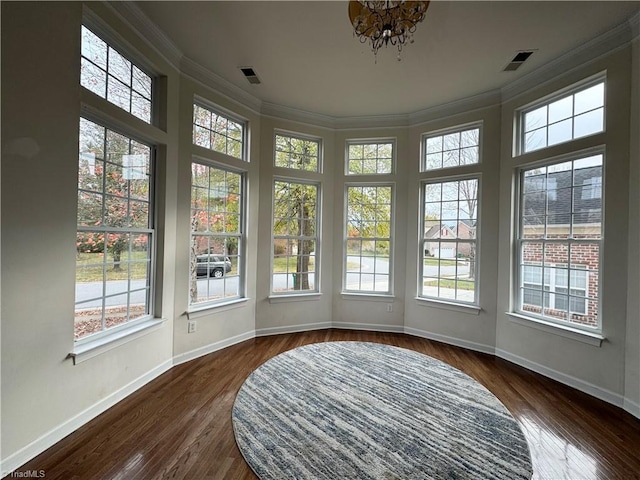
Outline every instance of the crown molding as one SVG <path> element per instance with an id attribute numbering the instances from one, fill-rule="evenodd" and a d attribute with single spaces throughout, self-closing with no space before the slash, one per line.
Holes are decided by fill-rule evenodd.
<path id="1" fill-rule="evenodd" d="M 499 106 L 502 101 L 501 89 L 494 89 L 479 94 L 432 107 L 413 113 L 409 115 L 409 125 L 414 126 L 457 115 L 471 112 L 494 106 Z"/>
<path id="2" fill-rule="evenodd" d="M 252 111 L 257 114 L 260 114 L 263 103 L 259 98 L 245 91 L 186 56 L 183 56 L 180 65 L 180 71 L 187 76 L 228 99 L 228 100 Z"/>
<path id="3" fill-rule="evenodd" d="M 634 27 L 637 35 L 640 12 L 629 19 L 610 30 L 596 37 L 565 53 L 501 88 L 503 102 L 512 100 L 532 89 L 555 78 L 560 77 L 577 68 L 593 62 L 602 57 L 608 55 L 630 43 L 634 37 Z"/>
<path id="4" fill-rule="evenodd" d="M 160 28 L 156 26 L 134 2 L 124 1 L 113 2 L 103 1 L 102 3 L 132 29 L 138 33 L 146 42 L 153 49 L 167 62 L 177 70 L 180 70 L 180 65 L 183 54 L 181 50 L 172 42 Z"/>
<path id="5" fill-rule="evenodd" d="M 262 116 L 278 119 L 282 119 L 302 124 L 310 125 L 316 127 L 331 129 L 335 129 L 336 118 L 331 116 L 315 113 L 269 102 L 263 102 L 260 111 Z"/>
<path id="6" fill-rule="evenodd" d="M 102 0 L 104 4 L 124 22 L 140 34 L 157 53 L 181 73 L 239 106 L 250 110 L 258 115 L 310 125 L 317 127 L 337 130 L 389 128 L 414 126 L 432 121 L 497 105 L 516 98 L 530 90 L 611 53 L 628 45 L 640 37 L 640 10 L 625 22 L 545 64 L 501 88 L 406 114 L 334 117 L 263 101 L 184 55 L 172 41 L 133 2 L 111 2 Z"/>

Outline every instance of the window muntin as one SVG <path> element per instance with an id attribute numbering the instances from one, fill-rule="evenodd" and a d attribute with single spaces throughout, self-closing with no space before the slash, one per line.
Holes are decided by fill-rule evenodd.
<path id="1" fill-rule="evenodd" d="M 345 267 L 344 292 L 391 294 L 391 283 L 392 221 L 393 187 L 389 185 L 349 185 L 346 189 L 347 208 L 346 215 L 346 248 L 344 261 Z"/>
<path id="2" fill-rule="evenodd" d="M 525 153 L 604 131 L 605 82 L 601 81 L 597 84 L 584 87 L 562 97 L 528 109 L 521 112 L 521 132 L 520 137 L 521 151 Z"/>
<path id="3" fill-rule="evenodd" d="M 518 261 L 519 265 L 517 311 L 555 322 L 585 329 L 599 329 L 599 294 L 600 254 L 602 247 L 602 190 L 603 154 L 590 156 L 548 165 L 523 169 L 520 175 L 520 211 L 518 229 Z"/>
<path id="4" fill-rule="evenodd" d="M 276 133 L 275 138 L 275 166 L 284 168 L 315 172 L 320 172 L 320 141 L 318 140 Z"/>
<path id="5" fill-rule="evenodd" d="M 429 181 L 422 184 L 422 227 L 421 280 L 418 293 L 420 297 L 475 304 L 477 303 L 477 242 L 479 187 L 479 177 L 443 181 Z"/>
<path id="6" fill-rule="evenodd" d="M 147 123 L 151 123 L 152 115 L 152 90 L 153 82 L 151 77 L 86 27 L 82 25 L 81 58 L 81 75 L 80 82 L 82 86 Z"/>
<path id="7" fill-rule="evenodd" d="M 318 215 L 319 185 L 285 180 L 274 180 L 272 280 L 272 294 L 310 293 L 318 291 L 317 273 Z"/>
<path id="8" fill-rule="evenodd" d="M 201 105 L 194 103 L 193 110 L 193 144 L 240 159 L 245 159 L 245 131 L 244 124 L 234 120 Z"/>
<path id="9" fill-rule="evenodd" d="M 241 297 L 243 293 L 242 289 L 243 231 L 244 179 L 243 174 L 197 162 L 192 162 L 191 211 L 191 234 L 189 300 L 190 306 L 197 306 Z"/>
<path id="10" fill-rule="evenodd" d="M 151 315 L 152 265 L 154 238 L 152 201 L 153 175 L 151 147 L 85 119 L 80 119 L 77 228 L 77 241 L 75 319 L 75 340 Z"/>
<path id="11" fill-rule="evenodd" d="M 394 152 L 394 143 L 389 141 L 385 142 L 359 142 L 351 141 L 347 143 L 347 166 L 346 175 L 390 174 L 393 172 Z"/>
<path id="12" fill-rule="evenodd" d="M 468 129 L 458 130 L 441 133 L 428 134 L 423 137 L 423 157 L 421 170 L 426 171 L 476 164 L 480 161 L 479 141 L 480 137 L 480 128 L 476 127 Z"/>

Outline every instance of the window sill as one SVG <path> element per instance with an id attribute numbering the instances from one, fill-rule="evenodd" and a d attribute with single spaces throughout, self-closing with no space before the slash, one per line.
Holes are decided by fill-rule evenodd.
<path id="1" fill-rule="evenodd" d="M 210 314 L 229 310 L 240 306 L 246 303 L 249 299 L 245 297 L 241 298 L 237 298 L 223 302 L 212 304 L 210 304 L 194 307 L 186 311 L 187 319 L 193 319 L 200 318 Z"/>
<path id="2" fill-rule="evenodd" d="M 316 301 L 321 298 L 321 294 L 316 292 L 317 293 L 303 294 L 295 294 L 279 295 L 269 296 L 268 299 L 270 304 L 279 303 L 295 302 L 308 301 Z"/>
<path id="3" fill-rule="evenodd" d="M 506 312 L 506 314 L 512 322 L 549 333 L 571 339 L 597 347 L 601 347 L 602 343 L 606 338 L 599 333 L 583 331 L 579 329 L 544 321 L 536 318 L 527 316 L 513 312 Z"/>
<path id="4" fill-rule="evenodd" d="M 363 293 L 347 292 L 341 292 L 341 298 L 347 300 L 361 300 L 372 301 L 389 302 L 395 300 L 395 296 L 390 294 Z"/>
<path id="5" fill-rule="evenodd" d="M 478 315 L 482 309 L 477 305 L 466 304 L 456 303 L 424 298 L 420 297 L 416 297 L 415 299 L 418 305 L 426 307 L 431 307 L 470 314 Z"/>
<path id="6" fill-rule="evenodd" d="M 146 335 L 160 328 L 165 319 L 151 318 L 147 320 L 133 325 L 129 328 L 119 330 L 111 334 L 105 335 L 95 340 L 79 344 L 74 346 L 73 350 L 69 353 L 68 358 L 72 358 L 74 365 L 81 363 L 129 342 Z"/>

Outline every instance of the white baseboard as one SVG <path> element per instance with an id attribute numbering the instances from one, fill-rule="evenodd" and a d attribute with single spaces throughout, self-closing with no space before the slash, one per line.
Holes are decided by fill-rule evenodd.
<path id="1" fill-rule="evenodd" d="M 280 334 L 294 333 L 308 331 L 332 328 L 332 322 L 317 322 L 313 323 L 276 327 L 271 327 L 256 329 L 255 336 L 259 337 Z"/>
<path id="2" fill-rule="evenodd" d="M 90 421 L 102 413 L 133 393 L 140 388 L 170 369 L 173 364 L 172 360 L 168 360 L 131 382 L 63 423 L 54 428 L 26 446 L 1 461 L 1 478 L 19 468 L 27 462 Z"/>
<path id="3" fill-rule="evenodd" d="M 217 351 L 253 338 L 257 335 L 254 330 L 246 332 L 208 345 L 174 356 L 173 361 L 173 366 L 178 365 Z"/>
<path id="4" fill-rule="evenodd" d="M 479 352 L 488 354 L 495 355 L 495 347 L 488 345 L 477 343 L 448 336 L 425 331 L 409 327 L 404 327 L 403 331 L 407 334 L 441 342 Z"/>
<path id="5" fill-rule="evenodd" d="M 564 384 L 618 407 L 622 408 L 625 401 L 623 396 L 580 379 L 553 369 L 500 349 L 496 349 L 496 356 L 506 360 Z"/>
<path id="6" fill-rule="evenodd" d="M 633 401 L 627 398 L 625 398 L 623 404 L 623 409 L 637 418 L 640 419 L 640 404 Z"/>
<path id="7" fill-rule="evenodd" d="M 377 332 L 404 333 L 404 327 L 401 325 L 394 325 L 372 324 L 365 323 L 343 322 L 332 322 L 331 328 L 341 329 L 356 330 L 361 330 Z"/>

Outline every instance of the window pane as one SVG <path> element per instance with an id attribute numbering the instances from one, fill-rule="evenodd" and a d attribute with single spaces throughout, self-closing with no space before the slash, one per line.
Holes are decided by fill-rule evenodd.
<path id="1" fill-rule="evenodd" d="M 601 196 L 602 154 L 522 171 L 521 213 L 519 241 L 520 245 L 519 310 L 537 315 L 553 321 L 565 322 L 584 328 L 598 328 L 598 296 L 599 258 L 601 230 Z M 527 238 L 538 238 L 528 242 Z"/>
<path id="2" fill-rule="evenodd" d="M 575 95 L 575 110 L 574 114 L 578 115 L 587 111 L 595 109 L 604 105 L 604 83 L 601 83 L 580 92 Z"/>
<path id="3" fill-rule="evenodd" d="M 576 138 L 600 132 L 604 130 L 603 120 L 604 122 L 604 109 L 599 109 L 582 114 L 575 117 L 575 123 L 574 127 L 575 133 L 575 138 Z"/>
<path id="4" fill-rule="evenodd" d="M 466 165 L 475 164 L 479 162 L 479 142 L 480 128 L 472 129 L 435 136 L 429 136 L 425 137 L 423 147 L 424 153 L 422 170 L 426 171 L 441 168 L 448 168 Z"/>
<path id="5" fill-rule="evenodd" d="M 392 186 L 363 185 L 361 186 L 348 186 L 346 192 L 347 214 L 346 237 L 345 278 L 344 291 L 373 292 L 390 292 L 389 276 L 390 270 Z M 351 272 L 359 272 L 358 281 L 356 285 L 355 276 Z M 384 286 L 388 290 L 381 290 Z"/>
<path id="6" fill-rule="evenodd" d="M 573 139 L 604 131 L 604 81 L 593 86 L 574 94 L 570 94 L 541 106 L 529 112 L 522 112 L 521 117 L 523 129 L 519 137 L 520 146 L 525 153 L 549 146 L 569 141 Z"/>
<path id="7" fill-rule="evenodd" d="M 316 214 L 318 189 L 316 185 L 276 180 L 274 183 L 273 230 L 272 287 L 272 293 L 287 293 L 309 291 L 318 291 L 315 283 L 317 231 Z"/>
<path id="8" fill-rule="evenodd" d="M 557 123 L 553 124 L 549 126 L 548 133 L 548 145 L 553 145 L 567 141 L 572 138 L 572 119 L 568 119 Z"/>
<path id="9" fill-rule="evenodd" d="M 275 166 L 278 167 L 316 172 L 319 171 L 319 157 L 320 145 L 318 140 L 309 140 L 290 136 L 276 135 L 275 140 L 276 145 L 275 154 Z"/>
<path id="10" fill-rule="evenodd" d="M 77 237 L 75 338 L 80 339 L 107 329 L 151 314 L 150 298 L 151 288 L 151 265 L 153 238 L 152 212 L 148 200 L 152 183 L 150 160 L 150 147 L 82 118 L 80 124 Z M 107 152 L 107 161 L 103 161 L 105 145 Z M 133 228 L 138 229 L 135 233 L 128 230 Z"/>
<path id="11" fill-rule="evenodd" d="M 245 155 L 244 148 L 244 125 L 234 121 L 201 105 L 193 104 L 193 144 L 224 154 L 231 156 L 235 158 L 244 159 Z"/>
<path id="12" fill-rule="evenodd" d="M 148 123 L 151 123 L 152 78 L 137 67 L 125 56 L 113 49 L 92 32 L 83 26 L 82 31 L 81 58 L 81 85 L 110 102 Z"/>
<path id="13" fill-rule="evenodd" d="M 573 104 L 573 97 L 570 96 L 560 100 L 554 102 L 549 105 L 549 116 L 548 121 L 550 124 L 558 122 L 558 121 L 570 118 L 572 116 Z"/>
<path id="14" fill-rule="evenodd" d="M 241 174 L 193 162 L 192 167 L 191 224 L 190 305 L 209 303 L 242 296 L 241 287 L 243 283 L 241 279 L 243 257 L 242 252 L 242 192 L 243 178 Z"/>
<path id="15" fill-rule="evenodd" d="M 420 296 L 438 298 L 467 303 L 476 303 L 477 246 L 476 240 L 478 197 L 478 178 L 425 184 L 424 189 L 423 223 L 422 282 Z"/>

